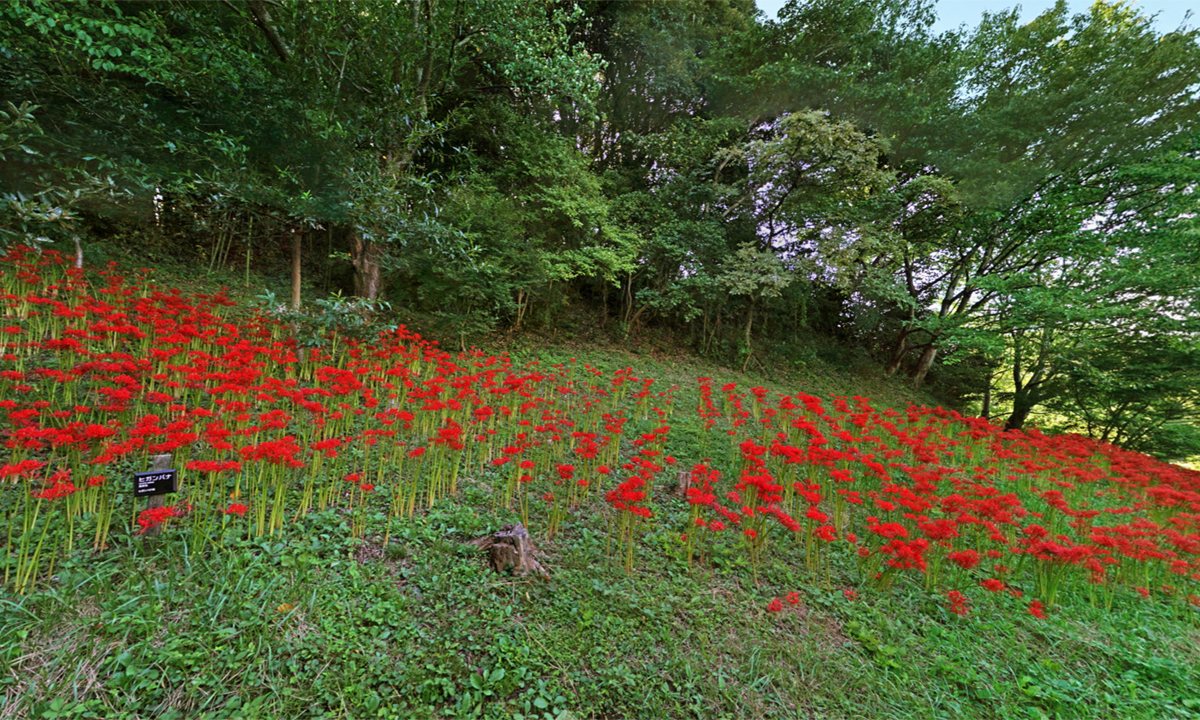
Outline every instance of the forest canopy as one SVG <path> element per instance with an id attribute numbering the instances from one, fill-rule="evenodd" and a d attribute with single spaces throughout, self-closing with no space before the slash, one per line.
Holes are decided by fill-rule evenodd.
<path id="1" fill-rule="evenodd" d="M 1200 34 L 1187 26 L 1165 32 L 1130 4 L 1101 2 L 1074 16 L 1063 1 L 1024 25 L 1014 10 L 986 15 L 978 26 L 938 33 L 931 0 L 793 0 L 769 20 L 748 0 L 486 0 L 141 2 L 21 0 L 0 5 L 0 244 L 60 245 L 83 260 L 104 243 L 127 243 L 215 268 L 274 268 L 312 285 L 433 317 L 459 339 L 498 330 L 557 326 L 580 313 L 619 340 L 655 331 L 742 369 L 767 355 L 798 361 L 817 348 L 839 358 L 866 358 L 888 375 L 929 385 L 949 402 L 1019 428 L 1033 419 L 1169 458 L 1200 454 L 1200 312 L 1200 192 Z"/>

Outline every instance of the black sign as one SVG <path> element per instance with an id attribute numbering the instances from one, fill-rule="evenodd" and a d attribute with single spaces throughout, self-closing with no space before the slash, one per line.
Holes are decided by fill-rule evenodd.
<path id="1" fill-rule="evenodd" d="M 135 474 L 134 493 L 135 497 L 173 493 L 177 491 L 176 484 L 177 470 L 171 469 L 163 471 L 138 473 Z"/>

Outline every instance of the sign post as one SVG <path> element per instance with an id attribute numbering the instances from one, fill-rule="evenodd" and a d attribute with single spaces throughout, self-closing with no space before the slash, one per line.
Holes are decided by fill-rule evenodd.
<path id="1" fill-rule="evenodd" d="M 134 497 L 149 496 L 147 509 L 159 508 L 165 505 L 165 494 L 177 492 L 177 475 L 176 470 L 170 469 L 171 459 L 171 454 L 161 454 L 154 456 L 150 472 L 136 473 L 134 477 Z M 160 524 L 146 529 L 145 536 L 157 536 L 161 528 Z"/>

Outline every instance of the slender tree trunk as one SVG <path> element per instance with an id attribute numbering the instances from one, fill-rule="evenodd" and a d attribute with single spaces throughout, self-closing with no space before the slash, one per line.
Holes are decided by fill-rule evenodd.
<path id="1" fill-rule="evenodd" d="M 751 345 L 751 336 L 754 314 L 755 298 L 751 294 L 744 334 L 744 341 L 747 354 L 742 370 L 743 374 L 745 372 L 753 353 Z"/>
<path id="2" fill-rule="evenodd" d="M 625 308 L 623 316 L 625 324 L 628 324 L 633 311 L 632 280 L 633 276 L 630 272 L 628 276 L 624 294 Z"/>
<path id="3" fill-rule="evenodd" d="M 989 376 L 984 391 L 980 416 L 985 419 L 989 419 L 991 412 L 992 394 L 991 379 Z"/>
<path id="4" fill-rule="evenodd" d="M 246 286 L 249 287 L 249 279 L 251 262 L 254 218 L 253 213 L 249 218 L 246 240 L 246 249 L 244 273 L 245 279 L 244 281 Z"/>
<path id="5" fill-rule="evenodd" d="M 331 274 L 333 263 L 329 262 L 333 254 L 333 242 L 334 230 L 333 223 L 329 223 L 327 230 L 327 250 L 323 264 L 326 269 L 323 288 L 327 293 L 330 288 L 331 278 Z"/>
<path id="6" fill-rule="evenodd" d="M 526 291 L 522 289 L 523 290 L 518 290 L 517 301 L 517 315 L 515 323 L 513 327 L 513 331 L 519 331 L 521 326 L 524 315 L 527 302 L 526 299 Z"/>
<path id="7" fill-rule="evenodd" d="M 719 306 L 718 308 L 712 330 L 709 334 L 704 347 L 703 353 L 707 354 L 716 335 L 720 330 L 722 319 L 722 314 Z"/>
<path id="8" fill-rule="evenodd" d="M 927 347 L 923 350 L 913 374 L 913 382 L 915 389 L 922 387 L 931 368 L 938 352 L 938 347 L 931 342 Z"/>
<path id="9" fill-rule="evenodd" d="M 302 238 L 300 234 L 293 229 L 291 233 L 292 241 L 292 264 L 291 307 L 293 311 L 299 311 L 301 307 L 301 262 Z"/>
<path id="10" fill-rule="evenodd" d="M 301 307 L 301 265 L 302 235 L 292 228 L 291 232 L 292 246 L 292 266 L 291 307 L 292 311 L 298 313 Z M 301 364 L 307 360 L 306 351 L 300 336 L 300 325 L 298 317 L 293 317 L 291 324 L 292 334 L 297 346 L 297 356 Z"/>
<path id="11" fill-rule="evenodd" d="M 901 331 L 888 361 L 885 366 L 885 374 L 890 377 L 894 375 L 900 369 L 902 362 L 908 351 L 908 339 L 912 331 L 907 326 Z"/>

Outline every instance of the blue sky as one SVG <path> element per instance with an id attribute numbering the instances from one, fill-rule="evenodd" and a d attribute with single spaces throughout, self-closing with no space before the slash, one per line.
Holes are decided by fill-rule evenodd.
<path id="1" fill-rule="evenodd" d="M 970 27 L 978 24 L 983 11 L 996 11 L 1020 5 L 1022 19 L 1028 21 L 1054 5 L 1053 0 L 1026 0 L 1022 2 L 999 0 L 938 0 L 937 5 L 938 22 L 934 26 L 936 30 L 948 30 L 965 23 Z M 1143 0 L 1132 3 L 1147 14 L 1158 14 L 1156 25 L 1160 33 L 1177 29 L 1183 22 L 1188 10 L 1200 11 L 1200 3 L 1195 0 Z M 757 6 L 772 18 L 786 0 L 756 0 Z M 1083 12 L 1092 4 L 1089 0 L 1068 0 L 1068 7 L 1072 14 Z M 1187 22 L 1189 27 L 1195 27 L 1200 21 L 1200 12 L 1196 12 Z"/>

